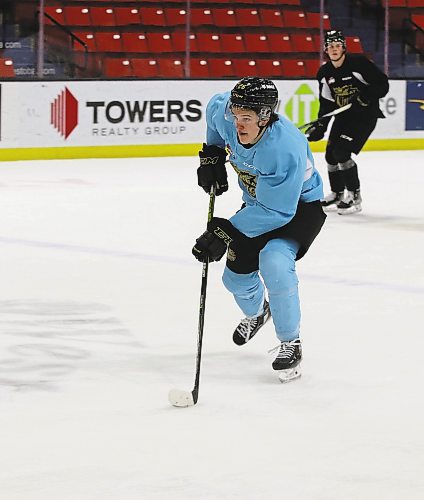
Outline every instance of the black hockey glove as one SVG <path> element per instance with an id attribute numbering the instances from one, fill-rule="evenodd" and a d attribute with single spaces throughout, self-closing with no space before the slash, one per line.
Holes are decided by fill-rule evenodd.
<path id="1" fill-rule="evenodd" d="M 225 165 L 226 157 L 226 151 L 222 148 L 215 145 L 209 145 L 203 144 L 203 149 L 199 152 L 200 162 L 200 166 L 197 170 L 198 181 L 198 185 L 202 187 L 206 193 L 210 193 L 212 185 L 215 185 L 215 194 L 218 196 L 228 190 L 228 182 L 227 173 Z"/>
<path id="2" fill-rule="evenodd" d="M 223 218 L 213 217 L 207 226 L 207 231 L 201 237 L 196 240 L 196 244 L 193 248 L 192 253 L 200 261 L 205 262 L 207 257 L 211 261 L 218 261 L 223 257 L 229 245 L 234 250 L 244 252 L 251 250 L 256 243 L 256 238 L 249 238 L 233 226 L 229 220 Z"/>
<path id="3" fill-rule="evenodd" d="M 309 142 L 313 142 L 321 140 L 324 136 L 326 129 L 326 128 L 322 123 L 318 122 L 314 124 L 313 124 L 305 130 L 305 135 L 306 135 Z"/>
<path id="4" fill-rule="evenodd" d="M 227 247 L 233 240 L 229 233 L 233 231 L 237 231 L 227 219 L 213 217 L 207 226 L 207 230 L 196 240 L 196 243 L 192 250 L 193 255 L 195 256 L 197 260 L 204 262 L 208 259 L 210 261 L 219 261 L 227 251 Z"/>
<path id="5" fill-rule="evenodd" d="M 206 230 L 200 237 L 196 239 L 196 243 L 192 249 L 192 253 L 195 257 L 195 258 L 201 262 L 211 261 L 219 261 L 227 251 L 227 244 L 225 240 L 218 236 L 213 232 Z"/>
<path id="6" fill-rule="evenodd" d="M 367 90 L 363 88 L 363 90 L 359 92 L 354 95 L 351 101 L 352 105 L 352 110 L 358 112 L 362 111 L 363 110 L 369 106 L 370 102 L 370 101 Z"/>

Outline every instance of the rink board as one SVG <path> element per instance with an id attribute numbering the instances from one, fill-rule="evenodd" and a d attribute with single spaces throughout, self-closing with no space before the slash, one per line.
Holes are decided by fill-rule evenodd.
<path id="1" fill-rule="evenodd" d="M 123 157 L 140 156 L 176 156 L 195 155 L 205 137 L 205 109 L 211 95 L 231 89 L 235 82 L 226 80 L 214 81 L 168 81 L 139 80 L 135 81 L 9 82 L 0 84 L 0 159 L 13 160 L 45 158 Z M 390 92 L 379 102 L 386 118 L 380 120 L 365 149 L 372 150 L 405 149 L 424 149 L 423 116 L 424 82 L 411 82 L 396 80 L 390 82 Z M 291 80 L 287 81 L 276 81 L 280 99 L 278 111 L 299 126 L 316 118 L 319 106 L 317 82 L 312 80 Z M 324 151 L 325 141 L 312 144 L 313 151 Z"/>

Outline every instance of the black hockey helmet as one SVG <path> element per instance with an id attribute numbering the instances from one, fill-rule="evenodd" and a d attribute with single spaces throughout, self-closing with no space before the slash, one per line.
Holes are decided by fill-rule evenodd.
<path id="1" fill-rule="evenodd" d="M 344 50 L 346 50 L 346 42 L 345 38 L 343 34 L 340 30 L 330 30 L 325 33 L 324 40 L 324 51 L 326 51 L 331 43 L 341 43 Z"/>
<path id="2" fill-rule="evenodd" d="M 231 92 L 229 104 L 231 109 L 234 107 L 252 110 L 257 114 L 260 120 L 270 119 L 273 115 L 277 106 L 278 100 L 278 91 L 274 83 L 268 79 L 256 77 L 245 77 L 235 85 Z"/>

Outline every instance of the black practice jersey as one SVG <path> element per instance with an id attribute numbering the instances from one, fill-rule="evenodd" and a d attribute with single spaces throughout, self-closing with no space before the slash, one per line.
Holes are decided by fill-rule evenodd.
<path id="1" fill-rule="evenodd" d="M 319 117 L 347 104 L 353 100 L 357 95 L 370 104 L 359 111 L 364 119 L 367 116 L 371 118 L 380 117 L 384 117 L 379 107 L 379 98 L 384 97 L 387 93 L 389 89 L 388 77 L 372 62 L 363 55 L 354 55 L 346 54 L 345 60 L 341 66 L 336 69 L 330 61 L 320 67 L 317 75 L 317 79 L 319 83 L 319 90 L 320 104 Z M 359 112 L 353 108 L 347 112 L 347 116 Z"/>

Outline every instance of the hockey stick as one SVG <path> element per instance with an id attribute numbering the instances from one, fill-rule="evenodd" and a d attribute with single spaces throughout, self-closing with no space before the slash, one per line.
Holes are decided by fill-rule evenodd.
<path id="1" fill-rule="evenodd" d="M 209 262 L 207 259 L 202 266 L 202 275 L 199 312 L 198 327 L 198 339 L 197 348 L 196 367 L 194 388 L 191 392 L 175 389 L 170 390 L 168 397 L 169 400 L 172 405 L 178 407 L 186 407 L 195 405 L 198 399 L 200 379 L 200 373 L 203 333 L 205 312 L 206 296 L 208 272 L 208 266 Z M 215 200 L 215 186 L 212 186 L 210 193 L 208 215 L 208 223 L 212 219 L 214 210 Z"/>
<path id="2" fill-rule="evenodd" d="M 348 103 L 348 104 L 337 109 L 333 111 L 323 115 L 317 119 L 305 124 L 297 128 L 300 130 L 302 130 L 321 121 L 324 118 L 331 117 L 343 112 L 351 108 L 352 104 L 353 103 Z"/>

